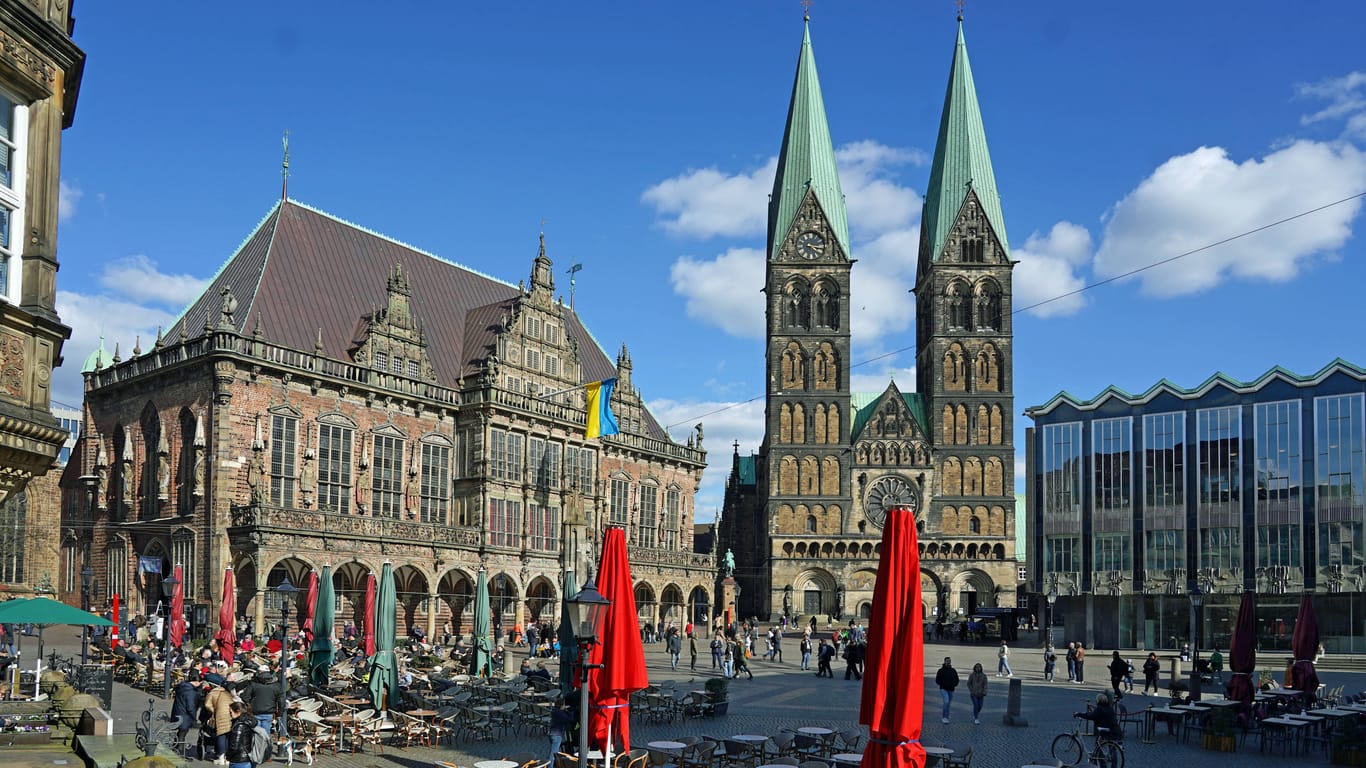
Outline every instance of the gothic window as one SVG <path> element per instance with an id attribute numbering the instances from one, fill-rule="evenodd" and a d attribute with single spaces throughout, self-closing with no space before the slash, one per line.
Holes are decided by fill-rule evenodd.
<path id="1" fill-rule="evenodd" d="M 142 519 L 156 519 L 159 511 L 159 480 L 160 464 L 169 458 L 158 454 L 158 448 L 161 441 L 161 428 L 159 415 L 149 402 L 144 409 L 141 419 L 142 441 L 141 515 Z"/>
<path id="2" fill-rule="evenodd" d="M 947 286 L 944 294 L 947 325 L 951 329 L 968 329 L 970 313 L 969 300 L 965 283 L 954 281 Z"/>
<path id="3" fill-rule="evenodd" d="M 985 469 L 985 477 L 984 494 L 988 496 L 999 496 L 1004 495 L 1003 463 L 1000 459 L 994 456 L 987 459 Z"/>
<path id="4" fill-rule="evenodd" d="M 560 548 L 559 539 L 559 510 L 554 507 L 536 504 L 527 504 L 527 516 L 528 538 L 530 548 L 542 551 L 555 551 Z"/>
<path id="5" fill-rule="evenodd" d="M 975 391 L 1000 391 L 999 370 L 999 355 L 994 345 L 986 343 L 976 356 L 974 368 Z"/>
<path id="6" fill-rule="evenodd" d="M 976 315 L 976 328 L 983 330 L 1001 330 L 1002 324 L 1001 290 L 993 281 L 984 281 L 976 287 L 974 298 L 974 307 Z"/>
<path id="7" fill-rule="evenodd" d="M 821 494 L 831 496 L 838 495 L 840 490 L 840 467 L 838 459 L 833 456 L 827 456 L 822 460 L 821 487 Z"/>
<path id="8" fill-rule="evenodd" d="M 969 230 L 968 235 L 962 239 L 961 246 L 961 259 L 963 263 L 982 263 L 984 260 L 984 244 L 982 239 L 975 228 Z"/>
<path id="9" fill-rule="evenodd" d="M 450 498 L 450 468 L 451 450 L 449 446 L 424 442 L 421 447 L 421 483 L 420 514 L 422 522 L 447 524 Z"/>
<path id="10" fill-rule="evenodd" d="M 194 415 L 188 408 L 182 408 L 179 418 L 178 473 L 177 494 L 177 507 L 181 515 L 189 514 L 193 511 L 194 500 L 193 493 L 195 486 L 194 469 L 195 465 L 194 444 L 196 438 L 195 429 L 196 424 Z"/>
<path id="11" fill-rule="evenodd" d="M 665 493 L 665 517 L 664 522 L 665 530 L 662 537 L 664 547 L 676 550 L 679 544 L 678 537 L 681 526 L 681 491 L 671 486 Z"/>
<path id="12" fill-rule="evenodd" d="M 955 341 L 949 346 L 944 355 L 942 375 L 946 391 L 962 391 L 966 390 L 965 359 L 963 347 Z"/>
<path id="13" fill-rule="evenodd" d="M 819 472 L 817 460 L 814 456 L 807 456 L 802 459 L 800 475 L 800 495 L 817 495 L 819 491 Z"/>
<path id="14" fill-rule="evenodd" d="M 398 436 L 378 434 L 373 436 L 372 471 L 372 503 L 375 516 L 399 518 L 403 504 L 403 457 L 405 440 Z"/>
<path id="15" fill-rule="evenodd" d="M 968 496 L 977 496 L 982 494 L 982 467 L 981 460 L 977 457 L 970 457 L 965 461 L 963 487 L 963 495 Z"/>
<path id="16" fill-rule="evenodd" d="M 798 495 L 798 473 L 797 460 L 791 456 L 784 456 L 780 461 L 778 483 L 779 493 L 786 496 Z"/>
<path id="17" fill-rule="evenodd" d="M 816 404 L 814 411 L 813 427 L 814 435 L 814 442 L 818 444 L 826 444 L 829 440 L 825 422 L 826 416 L 826 406 L 823 404 Z"/>
<path id="18" fill-rule="evenodd" d="M 637 545 L 642 546 L 653 547 L 657 545 L 658 529 L 658 510 L 657 506 L 658 494 L 658 487 L 646 481 L 639 487 L 639 522 L 637 528 Z"/>
<path id="19" fill-rule="evenodd" d="M 838 329 L 840 324 L 839 292 L 835 286 L 827 281 L 822 281 L 816 285 L 814 303 L 816 326 L 832 329 Z"/>
<path id="20" fill-rule="evenodd" d="M 968 411 L 965 405 L 960 404 L 955 408 L 954 415 L 954 443 L 961 445 L 967 445 L 969 441 Z"/>
<path id="21" fill-rule="evenodd" d="M 626 527 L 629 521 L 630 486 L 628 478 L 613 477 L 611 481 L 610 491 L 611 495 L 611 502 L 609 514 L 609 524 L 615 526 Z"/>
<path id="22" fill-rule="evenodd" d="M 271 477 L 270 484 L 270 500 L 273 505 L 288 507 L 293 504 L 297 474 L 295 461 L 298 452 L 297 437 L 297 429 L 298 419 L 290 415 L 272 414 L 271 419 L 270 466 Z"/>
<path id="23" fill-rule="evenodd" d="M 196 581 L 197 577 L 195 545 L 195 535 L 193 531 L 188 529 L 182 529 L 173 534 L 171 548 L 173 564 L 181 566 L 180 578 L 183 595 L 192 602 L 196 592 Z"/>
<path id="24" fill-rule="evenodd" d="M 27 525 L 28 499 L 26 490 L 10 496 L 0 505 L 0 582 L 15 584 L 25 583 L 27 576 L 25 569 L 25 555 L 27 540 Z M 5 638 L 11 642 L 14 638 Z"/>
<path id="25" fill-rule="evenodd" d="M 521 517 L 522 507 L 521 502 L 495 498 L 490 500 L 488 533 L 490 545 L 500 547 L 517 547 L 521 540 Z"/>
<path id="26" fill-rule="evenodd" d="M 318 503 L 319 510 L 346 513 L 351 511 L 352 460 L 353 428 L 339 424 L 321 423 L 319 429 L 318 474 Z"/>
<path id="27" fill-rule="evenodd" d="M 790 342 L 784 350 L 781 357 L 781 388 L 786 389 L 805 389 L 805 356 L 800 346 L 795 342 Z"/>
<path id="28" fill-rule="evenodd" d="M 884 453 L 884 445 L 880 444 L 874 444 L 871 451 L 870 462 L 875 465 L 881 465 L 885 464 Z"/>
<path id="29" fill-rule="evenodd" d="M 783 403 L 780 408 L 779 443 L 792 443 L 792 409 L 791 404 Z"/>
<path id="30" fill-rule="evenodd" d="M 795 403 L 792 407 L 792 442 L 797 443 L 805 443 L 805 417 L 804 406 L 800 403 Z"/>
<path id="31" fill-rule="evenodd" d="M 127 552 L 128 546 L 124 539 L 116 537 L 110 541 L 106 551 L 106 595 L 128 595 Z"/>
<path id="32" fill-rule="evenodd" d="M 815 357 L 815 390 L 836 390 L 839 385 L 839 359 L 833 345 L 828 342 L 824 342 L 819 345 Z"/>
<path id="33" fill-rule="evenodd" d="M 944 496 L 962 496 L 962 466 L 959 459 L 955 457 L 950 457 L 945 460 L 943 468 L 943 476 L 942 483 Z"/>

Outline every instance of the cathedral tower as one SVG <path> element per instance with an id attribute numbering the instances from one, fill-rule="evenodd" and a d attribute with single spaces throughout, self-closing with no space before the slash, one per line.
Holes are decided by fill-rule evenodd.
<path id="1" fill-rule="evenodd" d="M 814 613 L 836 613 L 832 605 L 791 605 L 792 595 L 779 585 L 792 583 L 783 576 L 802 569 L 801 563 L 781 561 L 797 557 L 794 546 L 784 546 L 784 537 L 837 537 L 844 533 L 851 506 L 850 472 L 849 305 L 851 264 L 847 216 L 807 24 L 804 34 L 769 208 L 766 275 L 766 439 L 762 450 L 766 535 L 762 539 L 768 584 L 755 585 L 768 596 L 767 612 L 776 613 L 785 608 Z"/>
<path id="2" fill-rule="evenodd" d="M 918 390 L 928 398 L 927 413 L 935 449 L 935 501 L 927 516 L 930 527 L 948 540 L 962 535 L 978 545 L 977 558 L 995 560 L 1014 559 L 1013 428 L 1011 281 L 1013 265 L 960 18 L 957 38 L 923 213 L 916 286 Z M 970 581 L 943 587 L 964 598 L 951 601 L 969 612 L 978 604 L 993 605 Z"/>

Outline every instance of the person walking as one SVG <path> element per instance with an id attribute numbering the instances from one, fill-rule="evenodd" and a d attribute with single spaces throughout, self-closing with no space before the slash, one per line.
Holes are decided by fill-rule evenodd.
<path id="1" fill-rule="evenodd" d="M 734 678 L 735 674 L 735 662 L 734 658 L 735 652 L 740 650 L 738 644 L 726 640 L 723 644 L 722 673 L 725 678 Z"/>
<path id="2" fill-rule="evenodd" d="M 232 701 L 230 705 L 230 712 L 233 719 L 227 735 L 227 747 L 226 758 L 229 768 L 253 768 L 251 757 L 251 750 L 254 737 L 254 729 L 257 725 L 257 719 L 249 713 L 242 702 Z"/>
<path id="3" fill-rule="evenodd" d="M 745 673 L 751 681 L 753 679 L 753 675 L 747 663 L 745 649 L 738 641 L 733 644 L 732 653 L 734 661 L 734 672 L 733 677 L 737 678 L 741 672 Z"/>
<path id="4" fill-rule="evenodd" d="M 252 682 L 248 684 L 242 692 L 240 697 L 263 729 L 270 733 L 275 713 L 282 708 L 280 684 L 276 676 L 268 669 L 262 669 L 255 676 Z"/>
<path id="5" fill-rule="evenodd" d="M 1078 642 L 1077 645 L 1075 662 L 1076 676 L 1075 682 L 1079 684 L 1084 683 L 1085 646 L 1084 642 Z"/>
<path id="6" fill-rule="evenodd" d="M 1065 656 L 1068 670 L 1068 682 L 1076 682 L 1076 642 L 1069 642 Z"/>
<path id="7" fill-rule="evenodd" d="M 676 671 L 679 663 L 682 647 L 681 639 L 676 628 L 670 628 L 665 641 L 670 660 L 672 670 Z"/>
<path id="8" fill-rule="evenodd" d="M 178 683 L 174 689 L 174 699 L 170 719 L 177 724 L 177 743 L 184 746 L 184 757 L 190 758 L 190 748 L 186 741 L 188 732 L 194 725 L 201 706 L 201 686 L 199 670 L 193 667 L 189 672 L 187 678 Z"/>
<path id="9" fill-rule="evenodd" d="M 1057 655 L 1052 645 L 1047 645 L 1044 651 L 1044 668 L 1043 672 L 1044 680 L 1048 682 L 1054 682 L 1054 672 L 1056 664 Z"/>
<path id="10" fill-rule="evenodd" d="M 710 647 L 712 659 L 712 670 L 722 669 L 724 675 L 724 665 L 725 645 L 719 632 L 714 635 L 710 643 Z"/>
<path id="11" fill-rule="evenodd" d="M 772 632 L 771 646 L 772 660 L 778 663 L 782 663 L 782 652 L 781 648 L 782 632 L 782 628 L 775 628 Z"/>
<path id="12" fill-rule="evenodd" d="M 1111 684 L 1114 694 L 1112 700 L 1118 702 L 1123 696 L 1122 686 L 1124 678 L 1128 673 L 1129 665 L 1121 656 L 1118 650 L 1112 651 L 1112 658 L 1108 666 Z"/>
<path id="13" fill-rule="evenodd" d="M 1160 693 L 1158 685 L 1158 675 L 1160 671 L 1160 663 L 1155 652 L 1150 652 L 1147 658 L 1142 665 L 1142 671 L 1144 675 L 1145 681 L 1144 695 L 1149 695 L 1148 692 L 1151 688 L 1154 696 Z"/>
<path id="14" fill-rule="evenodd" d="M 215 765 L 227 765 L 226 756 L 228 735 L 234 719 L 230 707 L 233 702 L 233 694 L 225 688 L 214 684 L 204 700 L 203 706 L 207 714 L 204 721 L 214 739 Z"/>
<path id="15" fill-rule="evenodd" d="M 1009 663 L 1009 649 L 1006 641 L 1002 639 L 998 652 L 998 668 L 997 677 L 1013 677 L 1013 672 Z"/>
<path id="16" fill-rule="evenodd" d="M 951 657 L 945 657 L 943 664 L 936 674 L 935 681 L 940 690 L 943 703 L 941 722 L 948 725 L 953 693 L 960 681 L 958 674 L 952 665 Z"/>
<path id="17" fill-rule="evenodd" d="M 811 641 L 809 633 L 804 633 L 799 645 L 801 656 L 800 669 L 805 671 L 809 669 L 812 647 Z"/>
<path id="18" fill-rule="evenodd" d="M 687 632 L 690 657 L 690 670 L 695 672 L 696 668 L 698 651 L 697 648 L 696 635 L 691 631 Z"/>
<path id="19" fill-rule="evenodd" d="M 980 724 L 980 715 L 985 699 L 988 681 L 980 663 L 976 663 L 967 680 L 967 685 L 973 708 L 973 718 L 974 724 Z"/>
<path id="20" fill-rule="evenodd" d="M 831 662 L 835 654 L 834 647 L 826 639 L 821 639 L 819 644 L 817 676 L 824 676 L 833 678 Z"/>

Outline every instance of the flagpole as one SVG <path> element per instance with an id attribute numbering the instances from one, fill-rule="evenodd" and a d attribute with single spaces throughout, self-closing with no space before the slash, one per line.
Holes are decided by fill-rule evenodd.
<path id="1" fill-rule="evenodd" d="M 543 400 L 585 388 L 601 381 L 592 381 L 557 391 L 543 394 L 537 398 Z"/>

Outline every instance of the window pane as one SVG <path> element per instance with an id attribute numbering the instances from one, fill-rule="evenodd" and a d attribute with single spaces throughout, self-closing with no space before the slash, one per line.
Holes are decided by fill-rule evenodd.
<path id="1" fill-rule="evenodd" d="M 353 430 L 339 425 L 321 424 L 319 434 L 319 510 L 346 513 L 351 512 L 352 492 L 352 482 L 351 475 Z"/>
<path id="2" fill-rule="evenodd" d="M 448 519 L 447 514 L 449 505 L 450 487 L 450 447 L 424 443 L 422 447 L 421 518 L 423 522 L 445 524 Z"/>
<path id="3" fill-rule="evenodd" d="M 402 459 L 405 440 L 398 437 L 383 435 L 374 436 L 372 495 L 372 502 L 375 516 L 400 517 L 402 507 Z"/>
<path id="4" fill-rule="evenodd" d="M 273 414 L 272 419 L 270 452 L 271 490 L 271 503 L 278 506 L 291 506 L 294 502 L 294 493 L 297 475 L 295 468 L 297 445 L 297 418 Z"/>

